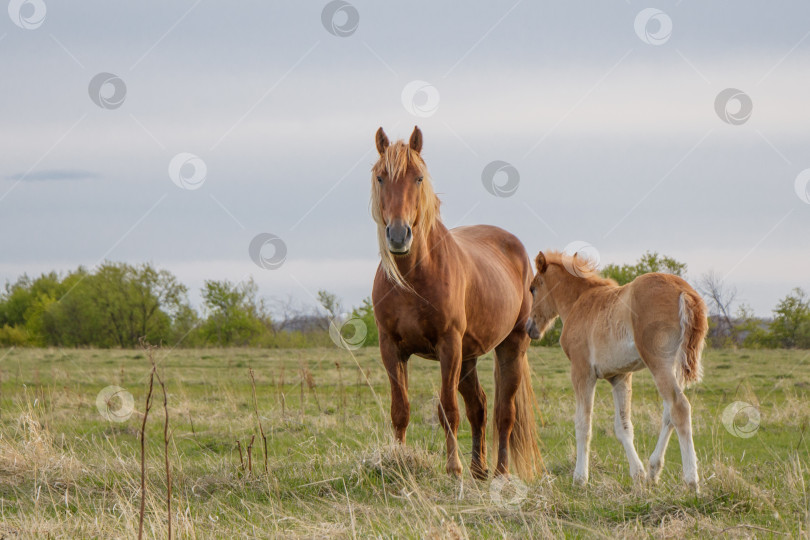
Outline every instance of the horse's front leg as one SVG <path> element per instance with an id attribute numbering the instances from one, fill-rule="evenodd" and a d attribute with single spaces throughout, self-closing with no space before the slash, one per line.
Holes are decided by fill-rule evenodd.
<path id="1" fill-rule="evenodd" d="M 439 418 L 445 431 L 447 455 L 446 472 L 451 475 L 460 476 L 462 467 L 458 452 L 457 433 L 460 419 L 457 395 L 462 363 L 462 357 L 461 334 L 453 333 L 441 341 L 438 346 L 438 354 L 441 370 L 442 381 L 441 386 L 439 410 Z"/>
<path id="2" fill-rule="evenodd" d="M 591 438 L 591 419 L 596 381 L 596 377 L 587 361 L 583 358 L 577 359 L 571 357 L 572 367 L 571 374 L 576 402 L 575 426 L 577 453 L 576 464 L 573 477 L 575 485 L 587 485 L 589 474 L 589 458 Z"/>
<path id="3" fill-rule="evenodd" d="M 406 430 L 409 423 L 410 413 L 410 407 L 408 395 L 408 370 L 407 365 L 408 355 L 399 350 L 391 338 L 382 332 L 379 337 L 381 357 L 385 368 L 388 373 L 391 391 L 391 418 L 395 436 L 398 442 L 404 444 L 406 439 Z"/>

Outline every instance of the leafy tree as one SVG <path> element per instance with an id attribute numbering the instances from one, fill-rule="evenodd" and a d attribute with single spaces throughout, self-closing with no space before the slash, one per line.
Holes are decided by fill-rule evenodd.
<path id="1" fill-rule="evenodd" d="M 774 319 L 770 326 L 771 333 L 778 346 L 789 348 L 810 348 L 810 301 L 805 291 L 800 288 L 795 288 L 792 292 L 780 301 L 774 310 Z"/>
<path id="2" fill-rule="evenodd" d="M 686 263 L 682 263 L 671 257 L 660 255 L 656 252 L 647 251 L 642 256 L 635 264 L 627 264 L 621 265 L 613 264 L 609 264 L 605 266 L 601 273 L 605 277 L 614 279 L 620 285 L 627 284 L 637 277 L 646 273 L 655 272 L 662 272 L 682 276 L 686 273 L 687 267 Z"/>
<path id="3" fill-rule="evenodd" d="M 264 305 L 257 298 L 258 288 L 252 278 L 247 281 L 236 284 L 229 281 L 206 281 L 201 291 L 204 303 L 208 311 L 208 315 L 202 327 L 202 333 L 207 342 L 222 346 L 229 345 L 249 345 L 265 331 L 269 330 L 271 326 L 271 319 L 265 312 Z"/>

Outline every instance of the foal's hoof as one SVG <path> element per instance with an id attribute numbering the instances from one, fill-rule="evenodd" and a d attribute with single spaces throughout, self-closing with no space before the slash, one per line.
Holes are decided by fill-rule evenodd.
<path id="1" fill-rule="evenodd" d="M 587 476 L 577 475 L 575 474 L 573 478 L 573 484 L 578 487 L 584 487 L 586 486 L 588 482 L 588 478 Z"/>
<path id="2" fill-rule="evenodd" d="M 657 485 L 659 481 L 661 474 L 664 462 L 660 461 L 655 463 L 651 462 L 649 464 L 649 472 L 648 479 L 649 483 L 653 485 Z"/>

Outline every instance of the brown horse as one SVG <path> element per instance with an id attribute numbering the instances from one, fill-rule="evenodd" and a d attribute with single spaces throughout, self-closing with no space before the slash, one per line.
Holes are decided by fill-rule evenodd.
<path id="1" fill-rule="evenodd" d="M 640 276 L 627 285 L 620 286 L 614 281 L 597 276 L 589 260 L 556 252 L 539 253 L 536 258 L 537 273 L 532 282 L 533 305 L 527 330 L 533 338 L 539 338 L 559 316 L 564 323 L 560 343 L 571 363 L 571 374 L 576 400 L 576 427 L 577 456 L 574 481 L 581 484 L 587 483 L 591 427 L 591 415 L 596 379 L 606 379 L 612 384 L 615 409 L 614 429 L 617 438 L 623 445 L 630 464 L 631 477 L 642 480 L 647 476 L 634 447 L 631 417 L 631 373 L 648 367 L 664 403 L 662 427 L 658 442 L 649 462 L 650 480 L 657 482 L 663 465 L 666 448 L 673 429 L 677 431 L 681 450 L 684 481 L 693 488 L 697 489 L 698 475 L 691 423 L 691 407 L 683 391 L 683 386 L 701 379 L 701 354 L 708 327 L 705 304 L 697 292 L 679 277 L 669 274 L 651 273 Z"/>
<path id="2" fill-rule="evenodd" d="M 381 357 L 389 376 L 391 391 L 391 416 L 396 439 L 404 444 L 410 413 L 408 393 L 408 361 L 411 355 L 440 361 L 441 381 L 439 417 L 446 434 L 447 472 L 459 476 L 462 468 L 458 453 L 459 408 L 456 392 L 461 392 L 472 431 L 471 473 L 480 480 L 488 476 L 485 439 L 486 397 L 477 377 L 477 358 L 495 348 L 495 430 L 498 446 L 496 474 L 508 475 L 510 451 L 513 466 L 521 477 L 530 478 L 542 466 L 536 439 L 533 393 L 527 355 L 529 340 L 526 329 L 531 303 L 528 288 L 533 273 L 526 250 L 516 237 L 494 226 L 469 226 L 448 230 L 439 219 L 439 203 L 421 155 L 422 133 L 416 126 L 407 145 L 402 140 L 390 145 L 382 127 L 375 133 L 379 159 L 372 169 L 371 211 L 377 226 L 381 260 L 373 286 L 373 307 L 379 335 Z"/>

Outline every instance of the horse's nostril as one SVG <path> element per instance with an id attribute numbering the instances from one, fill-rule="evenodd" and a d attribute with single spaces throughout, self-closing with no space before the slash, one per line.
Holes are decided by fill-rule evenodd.
<path id="1" fill-rule="evenodd" d="M 412 236 L 412 229 L 409 225 L 407 228 L 406 226 L 406 239 L 410 239 Z"/>
<path id="2" fill-rule="evenodd" d="M 386 230 L 385 228 L 386 234 L 386 238 L 389 238 L 390 240 L 390 226 L 386 226 Z"/>

